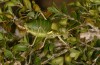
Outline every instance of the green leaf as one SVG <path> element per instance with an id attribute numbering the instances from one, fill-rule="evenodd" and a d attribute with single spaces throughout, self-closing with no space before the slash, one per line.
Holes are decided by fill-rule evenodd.
<path id="1" fill-rule="evenodd" d="M 89 0 L 92 2 L 97 3 L 95 4 L 100 4 L 100 0 Z"/>
<path id="2" fill-rule="evenodd" d="M 5 48 L 4 53 L 5 57 L 10 59 L 13 58 L 13 55 L 11 51 L 6 49 Z"/>
<path id="3" fill-rule="evenodd" d="M 66 54 L 65 57 L 66 64 L 67 63 L 72 61 L 72 57 L 71 56 Z"/>
<path id="4" fill-rule="evenodd" d="M 52 23 L 51 28 L 53 30 L 54 30 L 58 31 L 58 27 L 59 27 L 57 23 Z"/>
<path id="5" fill-rule="evenodd" d="M 64 26 L 67 25 L 67 20 L 69 19 L 65 18 L 67 19 L 61 19 L 59 23 Z"/>
<path id="6" fill-rule="evenodd" d="M 56 58 L 51 61 L 51 65 L 63 65 L 64 62 L 63 57 L 58 57 Z"/>
<path id="7" fill-rule="evenodd" d="M 23 51 L 25 51 L 29 48 L 25 45 L 19 44 L 17 45 L 15 45 L 13 49 L 13 51 L 17 52 L 18 50 L 18 52 Z"/>
<path id="8" fill-rule="evenodd" d="M 89 59 L 90 59 L 93 54 L 94 50 L 89 50 L 87 54 Z"/>
<path id="9" fill-rule="evenodd" d="M 27 24 L 26 22 L 26 27 L 29 33 L 31 33 L 33 35 L 40 37 L 44 37 L 48 34 L 47 33 L 51 31 L 51 22 L 47 20 L 43 20 L 39 19 L 40 20 L 29 20 Z"/>
<path id="10" fill-rule="evenodd" d="M 0 13 L 2 13 L 2 9 L 0 7 Z"/>
<path id="11" fill-rule="evenodd" d="M 35 57 L 35 59 L 34 64 L 37 65 L 41 65 L 41 62 L 40 64 L 41 60 L 39 57 Z"/>
<path id="12" fill-rule="evenodd" d="M 97 15 L 97 13 L 98 15 L 97 10 L 89 10 L 89 13 L 92 15 Z"/>
<path id="13" fill-rule="evenodd" d="M 35 16 L 35 12 L 32 11 L 28 13 L 27 16 L 34 18 Z"/>
<path id="14" fill-rule="evenodd" d="M 51 7 L 50 8 L 49 6 L 48 11 L 55 13 L 59 13 L 59 9 L 58 11 L 54 6 Z"/>
<path id="15" fill-rule="evenodd" d="M 12 2 L 10 1 L 6 3 L 5 6 L 6 7 L 11 7 L 16 5 Z"/>
<path id="16" fill-rule="evenodd" d="M 76 37 L 69 37 L 68 36 L 67 41 L 73 45 L 76 44 L 77 40 Z"/>
<path id="17" fill-rule="evenodd" d="M 75 6 L 80 6 L 78 7 L 82 6 L 80 2 L 78 0 L 75 4 L 77 5 Z"/>
<path id="18" fill-rule="evenodd" d="M 31 4 L 30 0 L 23 0 L 24 5 L 27 9 L 32 10 L 31 5 Z"/>
<path id="19" fill-rule="evenodd" d="M 87 57 L 84 51 L 82 55 L 82 60 L 86 61 L 87 59 Z"/>
<path id="20" fill-rule="evenodd" d="M 20 5 L 21 6 L 22 5 L 20 1 L 22 0 L 12 0 L 10 1 L 14 3 L 14 4 L 19 6 Z"/>
<path id="21" fill-rule="evenodd" d="M 0 40 L 4 40 L 2 39 L 4 38 L 2 33 L 0 33 Z"/>
<path id="22" fill-rule="evenodd" d="M 100 13 L 100 7 L 99 5 L 98 10 Z"/>
<path id="23" fill-rule="evenodd" d="M 50 44 L 49 46 L 49 50 L 53 55 L 54 45 L 55 44 Z"/>
<path id="24" fill-rule="evenodd" d="M 63 3 L 61 7 L 62 8 L 60 8 L 63 13 L 67 14 L 68 12 L 67 8 L 66 3 Z"/>
<path id="25" fill-rule="evenodd" d="M 73 49 L 70 50 L 71 54 L 70 52 L 70 57 L 74 58 L 76 61 L 78 57 L 79 57 L 80 53 L 80 51 Z"/>

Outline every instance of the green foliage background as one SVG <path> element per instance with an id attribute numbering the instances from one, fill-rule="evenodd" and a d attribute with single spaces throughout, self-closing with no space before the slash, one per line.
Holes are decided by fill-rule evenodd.
<path id="1" fill-rule="evenodd" d="M 67 7 L 63 5 L 61 9 L 56 7 L 57 6 L 52 6 L 48 8 L 48 12 L 44 13 L 41 9 L 34 1 L 26 0 L 0 0 L 0 65 L 100 65 L 100 20 L 100 1 L 98 0 L 78 0 L 75 2 L 69 3 L 69 5 L 73 10 L 70 12 L 69 12 Z"/>

